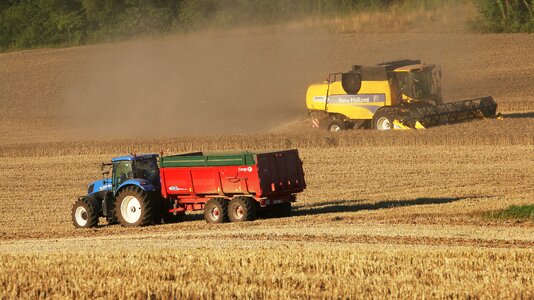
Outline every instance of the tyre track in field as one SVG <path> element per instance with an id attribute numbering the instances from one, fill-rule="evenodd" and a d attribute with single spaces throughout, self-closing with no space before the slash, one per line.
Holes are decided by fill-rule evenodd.
<path id="1" fill-rule="evenodd" d="M 236 235 L 220 236 L 213 236 L 220 238 L 251 240 L 257 241 L 262 240 L 269 240 L 299 242 L 321 242 L 351 244 L 390 244 L 403 245 L 454 246 L 460 247 L 461 246 L 485 248 L 521 248 L 530 249 L 534 247 L 534 241 L 510 240 L 495 240 L 475 239 L 450 237 L 452 238 L 416 237 L 400 236 L 396 237 L 376 236 L 365 235 L 349 236 L 325 236 L 303 235 L 284 235 L 276 235 L 273 239 L 273 235 L 265 235 L 243 236 Z"/>
<path id="2" fill-rule="evenodd" d="M 131 247 L 135 248 L 156 247 L 172 247 L 205 243 L 209 247 L 219 248 L 218 241 L 225 241 L 240 244 L 245 241 L 253 245 L 262 245 L 266 243 L 272 243 L 282 245 L 289 243 L 308 244 L 325 243 L 335 245 L 368 244 L 373 245 L 437 246 L 515 249 L 534 249 L 534 240 L 514 239 L 488 239 L 472 237 L 452 237 L 412 236 L 404 235 L 390 236 L 371 234 L 313 234 L 306 230 L 301 233 L 284 233 L 276 228 L 272 228 L 272 233 L 261 233 L 253 230 L 249 233 L 225 231 L 220 231 L 185 233 L 181 231 L 149 232 L 134 234 L 126 234 L 68 237 L 50 237 L 38 239 L 32 238 L 28 239 L 8 240 L 0 241 L 0 253 L 4 249 L 13 249 L 20 247 L 27 249 L 57 249 L 70 248 L 80 249 L 87 246 L 101 243 L 115 247 Z M 92 231 L 93 235 L 98 231 Z"/>
<path id="3" fill-rule="evenodd" d="M 232 244 L 241 245 L 254 248 L 263 245 L 282 246 L 292 244 L 306 245 L 321 244 L 328 244 L 332 246 L 371 245 L 425 246 L 464 247 L 470 247 L 492 249 L 534 249 L 534 241 L 512 240 L 489 240 L 451 237 L 451 238 L 417 237 L 400 236 L 396 237 L 362 235 L 352 236 L 327 236 L 282 234 L 273 236 L 269 234 L 244 235 L 234 234 L 215 234 L 198 237 L 191 236 L 185 237 L 177 237 L 171 240 L 156 236 L 124 236 L 70 238 L 48 239 L 41 240 L 35 239 L 0 242 L 0 252 L 18 252 L 14 249 L 21 248 L 28 250 L 33 249 L 39 252 L 44 251 L 77 250 L 87 247 L 94 247 L 99 244 L 104 244 L 112 248 L 126 247 L 133 250 L 154 247 L 193 247 L 197 245 L 210 248 L 219 248 L 222 241 Z"/>

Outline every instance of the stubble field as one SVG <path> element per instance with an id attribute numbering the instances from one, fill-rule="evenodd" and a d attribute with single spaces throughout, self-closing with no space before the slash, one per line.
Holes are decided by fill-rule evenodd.
<path id="1" fill-rule="evenodd" d="M 304 32 L 284 34 L 275 31 L 252 35 L 241 32 L 109 45 L 0 54 L 0 103 L 4 109 L 0 114 L 0 298 L 244 298 L 534 298 L 534 224 L 528 221 L 491 219 L 486 213 L 509 206 L 534 203 L 534 51 L 534 39 L 529 35 L 484 35 L 457 33 L 323 34 Z M 292 217 L 208 226 L 199 214 L 190 214 L 183 223 L 128 229 L 116 225 L 77 231 L 71 224 L 70 209 L 75 197 L 84 193 L 89 182 L 100 178 L 99 163 L 129 152 L 159 152 L 170 153 L 200 150 L 276 149 L 297 147 L 304 162 L 308 189 L 298 197 Z M 354 131 L 334 135 L 311 130 L 305 120 L 304 93 L 306 85 L 358 62 L 369 63 L 403 57 L 419 57 L 444 66 L 444 93 L 448 100 L 493 94 L 505 119 L 480 121 L 417 131 L 388 132 Z M 391 54 L 388 44 L 395 43 L 397 53 Z M 194 62 L 208 55 L 199 66 Z"/>

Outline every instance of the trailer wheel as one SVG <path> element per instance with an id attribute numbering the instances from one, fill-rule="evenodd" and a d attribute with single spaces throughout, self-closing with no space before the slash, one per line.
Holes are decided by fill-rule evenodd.
<path id="1" fill-rule="evenodd" d="M 98 226 L 99 216 L 100 216 L 98 207 L 94 201 L 92 202 L 85 198 L 84 198 L 75 202 L 72 208 L 72 219 L 73 223 L 76 228 L 89 228 Z"/>
<path id="2" fill-rule="evenodd" d="M 145 226 L 154 223 L 154 214 L 157 213 L 152 199 L 148 193 L 137 187 L 129 186 L 120 192 L 116 200 L 115 207 L 115 215 L 122 226 L 130 227 L 137 226 Z"/>
<path id="3" fill-rule="evenodd" d="M 236 197 L 230 201 L 228 211 L 229 217 L 232 222 L 238 222 L 255 220 L 257 218 L 258 210 L 257 202 L 253 198 L 247 197 Z"/>
<path id="4" fill-rule="evenodd" d="M 395 114 L 394 110 L 387 107 L 377 110 L 375 113 L 372 120 L 372 127 L 373 129 L 382 130 L 392 130 L 393 128 L 393 123 L 395 119 Z"/>
<path id="5" fill-rule="evenodd" d="M 204 217 L 207 223 L 215 224 L 227 222 L 228 220 L 228 201 L 223 198 L 214 198 L 209 200 L 206 204 L 204 208 Z"/>

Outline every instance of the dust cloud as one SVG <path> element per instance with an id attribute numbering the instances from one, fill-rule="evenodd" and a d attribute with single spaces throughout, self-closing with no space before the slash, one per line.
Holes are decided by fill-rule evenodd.
<path id="1" fill-rule="evenodd" d="M 114 44 L 95 48 L 83 73 L 65 89 L 62 115 L 67 126 L 80 134 L 96 137 L 143 137 L 189 135 L 206 135 L 261 132 L 298 118 L 305 118 L 306 112 L 304 99 L 307 81 L 315 79 L 309 67 L 309 56 L 320 56 L 322 45 L 301 38 L 299 34 L 284 34 L 256 32 L 252 34 L 248 33 L 204 34 Z"/>

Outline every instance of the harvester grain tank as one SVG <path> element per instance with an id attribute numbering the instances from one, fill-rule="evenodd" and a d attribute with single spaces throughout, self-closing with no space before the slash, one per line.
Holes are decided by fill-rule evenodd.
<path id="1" fill-rule="evenodd" d="M 119 223 L 125 226 L 141 226 L 163 222 L 176 222 L 182 220 L 186 211 L 204 210 L 204 218 L 209 223 L 236 222 L 254 220 L 261 210 L 271 215 L 288 215 L 291 209 L 291 203 L 296 201 L 296 195 L 304 190 L 306 186 L 302 164 L 297 149 L 273 152 L 205 153 L 200 152 L 166 156 L 161 156 L 157 154 L 131 155 L 113 158 L 110 163 L 102 164 L 102 169 L 108 168 L 107 175 L 111 172 L 111 176 L 90 184 L 86 195 L 79 197 L 72 209 L 72 219 L 75 227 L 81 228 L 97 226 L 100 217 L 105 217 L 109 223 Z"/>
<path id="2" fill-rule="evenodd" d="M 443 102 L 441 91 L 441 68 L 436 65 L 423 63 L 419 60 L 399 60 L 370 66 L 354 65 L 349 72 L 339 73 L 332 73 L 325 82 L 311 85 L 307 89 L 306 102 L 310 118 L 314 127 L 320 127 L 332 131 L 356 128 L 364 129 L 369 128 L 381 130 L 417 128 L 426 128 L 439 125 L 456 123 L 474 119 L 495 116 L 497 105 L 491 96 L 448 103 Z"/>

